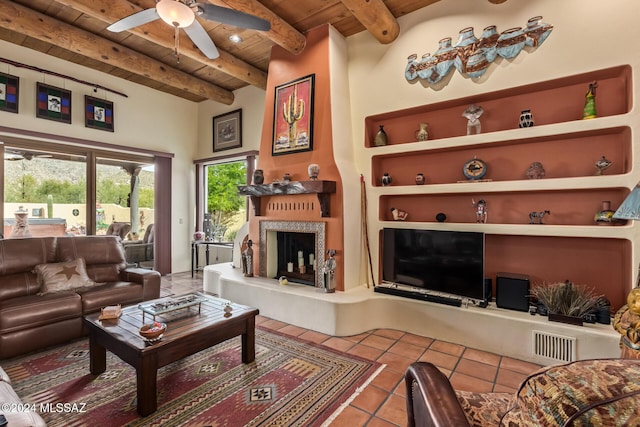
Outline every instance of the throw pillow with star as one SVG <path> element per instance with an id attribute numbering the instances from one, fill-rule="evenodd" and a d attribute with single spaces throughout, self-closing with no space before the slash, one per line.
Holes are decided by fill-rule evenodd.
<path id="1" fill-rule="evenodd" d="M 39 295 L 94 286 L 97 284 L 88 277 L 84 258 L 78 258 L 73 261 L 47 264 L 40 264 L 35 267 L 35 271 L 37 274 L 40 285 L 40 290 Z"/>

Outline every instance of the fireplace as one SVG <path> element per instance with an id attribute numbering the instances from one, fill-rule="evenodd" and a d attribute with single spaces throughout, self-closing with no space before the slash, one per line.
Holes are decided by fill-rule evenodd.
<path id="1" fill-rule="evenodd" d="M 320 270 L 324 262 L 325 244 L 325 222 L 289 221 L 271 221 L 265 220 L 260 222 L 260 242 L 259 275 L 268 278 L 277 278 L 285 275 L 289 281 L 317 287 L 323 287 L 323 278 Z"/>

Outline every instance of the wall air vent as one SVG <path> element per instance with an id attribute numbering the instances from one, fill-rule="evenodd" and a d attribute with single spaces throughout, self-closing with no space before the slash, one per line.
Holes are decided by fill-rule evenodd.
<path id="1" fill-rule="evenodd" d="M 533 347 L 535 355 L 558 361 L 567 362 L 571 362 L 576 360 L 576 349 L 577 339 L 573 337 L 569 337 L 533 330 Z"/>

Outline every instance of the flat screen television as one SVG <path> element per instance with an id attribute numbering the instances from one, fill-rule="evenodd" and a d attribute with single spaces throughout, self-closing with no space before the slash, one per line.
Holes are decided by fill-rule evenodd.
<path id="1" fill-rule="evenodd" d="M 456 295 L 481 301 L 485 300 L 484 283 L 484 256 L 485 242 L 484 233 L 477 232 L 446 231 L 384 228 L 382 246 L 383 281 L 402 284 L 431 291 Z"/>

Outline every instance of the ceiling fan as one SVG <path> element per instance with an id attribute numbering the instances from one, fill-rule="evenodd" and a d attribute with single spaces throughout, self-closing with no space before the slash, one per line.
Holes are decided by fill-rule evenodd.
<path id="1" fill-rule="evenodd" d="M 238 27 L 263 31 L 268 31 L 270 27 L 270 22 L 253 15 L 207 3 L 199 3 L 195 0 L 158 0 L 155 8 L 146 9 L 128 16 L 107 27 L 109 31 L 120 32 L 160 19 L 175 28 L 175 52 L 178 57 L 179 28 L 183 28 L 186 34 L 206 57 L 213 60 L 218 57 L 219 53 L 215 45 L 201 24 L 195 19 L 196 15 L 205 19 L 231 25 Z"/>

